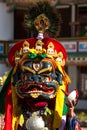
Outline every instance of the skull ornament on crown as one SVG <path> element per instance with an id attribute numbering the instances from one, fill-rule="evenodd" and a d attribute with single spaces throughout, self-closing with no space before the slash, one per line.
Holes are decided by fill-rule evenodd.
<path id="1" fill-rule="evenodd" d="M 17 42 L 10 50 L 8 54 L 8 59 L 9 63 L 12 67 L 12 70 L 10 74 L 11 77 L 9 83 L 10 84 L 7 90 L 5 101 L 5 130 L 38 130 L 43 129 L 52 130 L 60 127 L 61 123 L 61 119 L 64 107 L 63 105 L 64 103 L 64 95 L 61 91 L 62 88 L 65 92 L 66 91 L 68 83 L 71 81 L 66 73 L 64 68 L 66 60 L 66 52 L 64 48 L 59 41 L 56 40 L 56 39 L 44 37 L 43 33 L 50 25 L 49 21 L 44 14 L 42 14 L 36 18 L 34 24 L 38 31 L 38 36 L 35 38 L 30 38 Z M 10 117 L 9 119 L 8 121 L 8 117 Z"/>

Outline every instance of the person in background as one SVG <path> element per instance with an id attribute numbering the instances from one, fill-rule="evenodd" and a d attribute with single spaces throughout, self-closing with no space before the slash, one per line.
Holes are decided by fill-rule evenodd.
<path id="1" fill-rule="evenodd" d="M 3 79 L 4 78 L 0 77 L 0 92 L 1 92 L 3 85 Z"/>
<path id="2" fill-rule="evenodd" d="M 5 72 L 4 76 L 0 77 L 0 92 L 1 92 L 5 81 L 7 77 L 8 72 Z M 4 118 L 5 117 L 3 113 L 2 115 L 0 112 L 0 130 L 4 130 L 5 123 Z"/>
<path id="3" fill-rule="evenodd" d="M 76 105 L 77 105 L 78 101 L 79 93 L 78 95 L 78 90 L 76 89 L 71 92 L 72 93 L 67 93 L 63 91 L 67 97 L 65 101 L 66 106 L 67 104 L 68 110 L 68 111 L 65 118 L 63 119 L 61 128 L 58 130 L 82 130 L 82 128 L 81 128 L 78 120 L 74 110 Z"/>
<path id="4" fill-rule="evenodd" d="M 9 71 L 6 71 L 2 77 L 0 75 L 0 93 L 2 89 L 6 79 L 9 73 Z"/>
<path id="5" fill-rule="evenodd" d="M 4 115 L 2 114 L 0 114 L 0 130 L 4 130 L 4 126 L 5 124 L 4 119 Z"/>

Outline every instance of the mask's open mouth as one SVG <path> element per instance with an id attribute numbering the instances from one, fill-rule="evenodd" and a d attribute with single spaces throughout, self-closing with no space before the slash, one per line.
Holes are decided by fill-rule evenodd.
<path id="1" fill-rule="evenodd" d="M 31 83 L 27 82 L 29 83 L 25 83 L 23 86 L 19 84 L 20 85 L 16 85 L 18 86 L 17 89 L 18 93 L 23 94 L 33 94 L 31 93 L 35 94 L 33 93 L 37 94 L 35 93 L 42 94 L 47 94 L 45 95 L 49 94 L 47 95 L 53 94 L 55 90 L 54 89 L 54 88 L 50 86 L 51 87 L 48 87 L 44 84 L 38 84 L 34 82 L 35 83 Z"/>

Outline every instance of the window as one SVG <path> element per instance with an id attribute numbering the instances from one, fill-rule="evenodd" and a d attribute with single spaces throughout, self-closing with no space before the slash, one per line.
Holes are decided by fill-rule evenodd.
<path id="1" fill-rule="evenodd" d="M 64 7 L 59 6 L 57 9 L 57 10 L 61 15 L 62 19 L 62 23 L 60 33 L 60 37 L 70 37 L 71 35 L 71 29 L 69 24 L 71 20 L 71 7 L 67 5 L 68 6 L 62 6 Z"/>
<path id="2" fill-rule="evenodd" d="M 80 66 L 76 67 L 78 68 L 78 87 L 79 85 L 78 89 L 79 87 L 79 93 L 81 94 L 79 94 L 81 99 L 87 99 L 87 66 Z"/>
<path id="3" fill-rule="evenodd" d="M 24 21 L 24 15 L 25 15 L 27 10 L 25 9 L 26 10 L 21 9 L 17 9 L 15 10 L 14 11 L 14 39 L 24 39 L 29 37 L 29 32 L 25 30 L 23 23 Z"/>
<path id="4" fill-rule="evenodd" d="M 78 10 L 78 20 L 80 23 L 80 36 L 87 36 L 87 4 L 86 4 L 83 6 L 79 5 Z"/>

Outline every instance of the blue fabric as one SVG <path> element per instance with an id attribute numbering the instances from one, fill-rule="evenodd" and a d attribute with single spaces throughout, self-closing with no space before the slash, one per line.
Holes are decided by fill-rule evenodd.
<path id="1" fill-rule="evenodd" d="M 75 130 L 76 126 L 76 125 L 78 122 L 76 116 L 76 114 L 73 118 L 72 120 L 68 115 L 67 117 L 66 126 L 66 130 Z"/>

